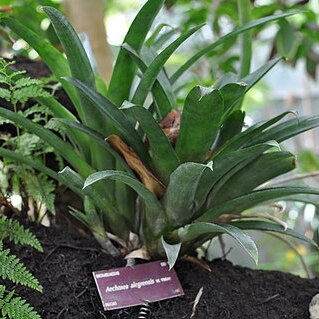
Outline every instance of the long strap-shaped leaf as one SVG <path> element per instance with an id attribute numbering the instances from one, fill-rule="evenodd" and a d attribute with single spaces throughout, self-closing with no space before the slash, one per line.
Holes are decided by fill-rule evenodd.
<path id="1" fill-rule="evenodd" d="M 37 98 L 36 100 L 41 104 L 49 108 L 51 112 L 52 112 L 54 117 L 58 118 L 62 118 L 66 120 L 78 122 L 77 118 L 66 108 L 61 104 L 53 97 L 49 97 L 51 98 Z M 69 128 L 66 133 L 69 138 L 81 151 L 86 157 L 88 160 L 88 154 L 87 150 L 89 149 L 89 145 L 88 140 L 84 135 L 78 132 L 72 128 Z"/>
<path id="2" fill-rule="evenodd" d="M 212 221 L 220 215 L 225 214 L 234 213 L 232 214 L 240 213 L 247 209 L 251 208 L 257 205 L 268 201 L 282 199 L 288 196 L 298 194 L 306 194 L 319 195 L 319 189 L 315 188 L 301 187 L 279 187 L 275 188 L 268 188 L 259 190 L 240 196 L 229 201 L 225 203 L 220 204 L 219 206 L 205 212 L 202 216 L 197 219 L 197 221 L 201 221 L 208 222 Z"/>
<path id="3" fill-rule="evenodd" d="M 149 165 L 151 162 L 148 152 L 140 137 L 130 122 L 126 117 L 124 113 L 120 110 L 108 99 L 90 88 L 81 82 L 75 79 L 64 79 L 70 82 L 82 92 L 93 104 L 92 104 L 110 119 L 112 123 L 116 128 L 122 135 L 128 143 L 130 147 L 132 147 L 146 165 Z"/>
<path id="4" fill-rule="evenodd" d="M 162 119 L 169 111 L 173 109 L 175 103 L 174 98 L 173 91 L 170 83 L 164 72 L 165 71 L 161 71 L 155 82 L 153 86 L 152 91 L 153 96 L 158 108 L 159 113 Z M 124 44 L 123 47 L 129 54 L 143 73 L 145 73 L 148 67 L 148 66 L 138 54 L 135 50 L 126 44 Z"/>
<path id="5" fill-rule="evenodd" d="M 22 163 L 35 169 L 49 176 L 57 181 L 61 183 L 64 183 L 65 181 L 60 175 L 53 170 L 44 165 L 40 162 L 34 159 L 29 158 L 21 154 L 16 151 L 11 151 L 11 150 L 0 147 L 0 156 L 4 158 L 9 158 L 21 163 Z"/>
<path id="6" fill-rule="evenodd" d="M 56 119 L 58 120 L 69 127 L 75 128 L 77 132 L 82 132 L 86 134 L 103 147 L 118 161 L 127 172 L 132 174 L 133 177 L 134 175 L 131 169 L 124 160 L 106 141 L 104 136 L 98 132 L 78 122 L 64 119 Z"/>
<path id="7" fill-rule="evenodd" d="M 225 42 L 242 33 L 269 22 L 275 21 L 286 17 L 300 13 L 300 11 L 294 11 L 292 12 L 286 13 L 278 15 L 271 16 L 252 21 L 238 28 L 227 34 L 212 44 L 201 50 L 193 56 L 184 64 L 171 76 L 170 80 L 173 85 L 184 73 L 186 71 L 196 62 L 202 57 L 213 51 L 217 47 L 225 43 Z"/>
<path id="8" fill-rule="evenodd" d="M 0 108 L 0 116 L 5 118 L 23 127 L 27 130 L 40 137 L 44 141 L 53 147 L 57 153 L 58 153 L 78 171 L 81 175 L 85 177 L 94 172 L 93 168 L 91 168 L 83 158 L 77 154 L 69 144 L 63 141 L 56 135 L 49 130 L 40 125 L 35 123 L 28 119 L 16 113 L 1 107 Z"/>
<path id="9" fill-rule="evenodd" d="M 26 41 L 32 48 L 38 52 L 53 73 L 58 77 L 67 76 L 71 74 L 67 61 L 61 52 L 56 49 L 48 42 L 42 38 L 37 35 L 36 33 L 29 29 L 23 24 L 16 19 L 8 17 L 4 17 L 0 20 L 4 23 L 15 33 L 20 37 Z"/>
<path id="10" fill-rule="evenodd" d="M 116 62 L 109 87 L 108 94 L 109 99 L 119 107 L 125 100 L 129 100 L 129 95 L 136 72 L 136 67 L 130 56 L 124 49 L 120 49 Z M 154 20 L 164 3 L 164 0 L 148 0 L 136 17 L 132 23 L 123 43 L 127 43 L 135 50 L 139 52 L 150 29 Z"/>
<path id="11" fill-rule="evenodd" d="M 263 154 L 252 160 L 248 159 L 242 163 L 245 165 L 238 165 L 224 176 L 215 187 L 214 187 L 207 200 L 207 207 L 210 208 L 215 207 L 231 199 L 251 191 L 271 179 L 293 170 L 296 166 L 296 161 L 295 156 L 288 152 L 272 152 Z"/>
<path id="12" fill-rule="evenodd" d="M 170 176 L 173 172 L 179 165 L 179 161 L 177 156 L 172 146 L 169 142 L 166 136 L 158 124 L 155 120 L 150 112 L 144 108 L 134 105 L 130 105 L 129 107 L 121 108 L 134 117 L 138 121 L 147 137 L 150 143 L 153 164 L 160 177 L 163 182 L 167 184 L 169 180 Z"/>
<path id="13" fill-rule="evenodd" d="M 305 116 L 298 118 L 289 120 L 276 126 L 269 129 L 261 133 L 257 136 L 252 137 L 252 138 L 247 144 L 249 145 L 256 142 L 258 143 L 267 140 L 271 140 L 269 139 L 275 140 L 279 143 L 288 139 L 292 137 L 319 126 L 319 115 L 315 116 Z"/>
<path id="14" fill-rule="evenodd" d="M 211 171 L 211 168 L 206 165 L 196 163 L 184 163 L 177 168 L 171 175 L 167 190 L 162 200 L 163 205 L 170 224 L 171 225 L 176 228 L 184 225 L 190 223 L 195 213 L 195 205 L 197 188 L 203 175 L 205 175 L 206 171 Z"/>
<path id="15" fill-rule="evenodd" d="M 58 37 L 62 44 L 66 55 L 68 59 L 68 63 L 73 76 L 92 88 L 95 88 L 95 76 L 88 57 L 82 44 L 76 32 L 64 15 L 58 10 L 52 7 L 48 7 L 44 6 L 43 9 L 50 19 Z"/>
<path id="16" fill-rule="evenodd" d="M 132 99 L 132 103 L 143 106 L 148 93 L 150 92 L 155 82 L 158 75 L 167 61 L 179 46 L 184 42 L 204 25 L 200 25 L 195 27 L 184 33 L 175 40 L 156 57 L 144 74 L 138 86 Z"/>
<path id="17" fill-rule="evenodd" d="M 127 238 L 130 229 L 129 229 L 121 215 L 119 214 L 113 206 L 111 194 L 105 194 L 105 189 L 101 188 L 101 184 L 92 185 L 88 187 L 84 188 L 84 179 L 78 174 L 74 171 L 68 167 L 65 167 L 60 173 L 66 179 L 76 187 L 82 189 L 83 193 L 89 197 L 93 202 L 96 207 L 98 207 L 103 214 L 103 219 L 107 222 L 107 226 L 111 229 L 111 231 L 118 235 L 122 238 Z M 89 219 L 90 217 L 89 212 L 86 212 L 86 218 Z M 95 218 L 95 212 L 92 217 Z M 92 225 L 94 223 L 89 223 Z"/>
<path id="18" fill-rule="evenodd" d="M 181 162 L 203 162 L 212 145 L 220 127 L 224 109 L 224 103 L 223 98 L 218 89 L 215 89 L 207 93 L 203 87 L 197 86 L 191 90 L 186 99 L 181 118 L 180 132 L 176 144 L 176 153 Z"/>
<path id="19" fill-rule="evenodd" d="M 177 230 L 177 235 L 180 241 L 180 242 L 184 243 L 196 240 L 198 238 L 204 235 L 215 237 L 216 235 L 226 233 L 232 237 L 242 246 L 255 262 L 257 265 L 258 261 L 258 253 L 257 248 L 254 242 L 250 236 L 237 227 L 233 225 L 224 224 L 220 225 L 210 223 L 200 222 L 195 223 L 191 224 Z"/>
<path id="20" fill-rule="evenodd" d="M 314 246 L 318 247 L 318 245 L 311 239 L 292 229 L 288 228 L 286 230 L 280 225 L 271 222 L 259 220 L 253 220 L 249 219 L 251 220 L 243 220 L 230 222 L 229 224 L 239 228 L 242 229 L 249 230 L 253 230 L 268 231 L 275 232 L 287 235 L 305 241 Z"/>
<path id="21" fill-rule="evenodd" d="M 21 23 L 17 20 L 9 17 L 5 17 L 0 19 L 15 33 L 29 44 L 42 58 L 54 75 L 58 78 L 66 76 L 71 76 L 70 68 L 63 54 L 56 49 L 48 42 L 39 36 L 34 32 Z M 76 91 L 70 84 L 66 84 L 65 88 L 67 92 L 75 106 L 79 105 L 77 96 Z"/>
<path id="22" fill-rule="evenodd" d="M 66 54 L 70 68 L 73 77 L 84 83 L 92 89 L 95 89 L 95 76 L 88 57 L 82 43 L 73 27 L 62 13 L 56 9 L 51 7 L 44 7 L 43 9 L 49 17 Z M 108 118 L 98 109 L 93 106 L 91 101 L 82 92 L 78 92 L 80 103 L 76 106 L 83 123 L 96 130 L 107 135 L 111 134 L 111 128 L 108 122 Z M 90 144 L 91 154 L 91 159 L 92 165 L 98 169 L 106 169 L 114 167 L 114 159 L 102 148 L 94 142 Z M 63 82 L 64 84 L 68 82 Z"/>
<path id="23" fill-rule="evenodd" d="M 285 60 L 284 59 L 283 57 L 280 57 L 270 60 L 262 66 L 260 67 L 256 70 L 240 80 L 246 84 L 248 85 L 245 88 L 245 93 L 246 93 L 261 79 L 277 64 L 281 61 Z"/>
<path id="24" fill-rule="evenodd" d="M 218 157 L 213 163 L 213 171 L 206 171 L 206 174 L 203 175 L 198 186 L 196 194 L 196 206 L 197 218 L 202 213 L 206 211 L 204 204 L 209 207 L 210 203 L 210 196 L 212 191 L 225 175 L 241 163 L 245 162 L 249 159 L 252 161 L 259 156 L 268 149 L 272 147 L 270 144 L 264 143 L 266 144 L 258 144 L 251 147 L 244 149 L 240 149 L 225 156 Z"/>
<path id="25" fill-rule="evenodd" d="M 145 215 L 145 219 L 148 230 L 152 232 L 156 236 L 160 235 L 163 230 L 166 226 L 164 211 L 162 206 L 154 194 L 147 189 L 144 185 L 135 178 L 128 174 L 124 172 L 108 170 L 109 171 L 103 171 L 97 172 L 89 176 L 86 180 L 84 184 L 84 189 L 97 182 L 104 179 L 118 180 L 124 183 L 129 186 L 136 191 L 139 196 L 144 200 L 146 207 Z"/>
<path id="26" fill-rule="evenodd" d="M 288 115 L 293 112 L 285 112 L 269 120 L 264 122 L 258 123 L 250 127 L 246 130 L 235 136 L 229 140 L 213 155 L 213 159 L 216 159 L 239 149 L 243 147 L 249 143 L 256 135 L 258 136 L 265 130 L 278 122 Z"/>

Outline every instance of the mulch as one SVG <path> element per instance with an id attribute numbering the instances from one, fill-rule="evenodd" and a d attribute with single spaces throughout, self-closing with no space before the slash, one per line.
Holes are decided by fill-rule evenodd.
<path id="1" fill-rule="evenodd" d="M 213 271 L 209 272 L 196 264 L 185 262 L 180 262 L 174 267 L 185 291 L 185 296 L 151 304 L 151 318 L 179 318 L 191 318 L 194 301 L 199 291 L 203 286 L 203 293 L 197 305 L 194 318 L 235 319 L 267 319 L 280 319 L 284 318 L 297 319 L 309 318 L 308 306 L 313 296 L 319 292 L 319 279 L 304 279 L 290 274 L 274 271 L 268 271 L 254 270 L 233 265 L 228 261 L 218 259 L 209 264 Z M 24 287 L 17 288 L 16 292 L 27 299 L 41 315 L 45 319 L 99 319 L 106 318 L 119 319 L 138 318 L 139 307 L 108 312 L 104 312 L 92 275 L 93 271 L 125 266 L 125 260 L 118 258 L 113 258 L 104 254 L 100 249 L 94 239 L 82 237 L 54 227 L 46 228 L 42 226 L 31 224 L 30 228 L 40 240 L 44 248 L 44 254 L 28 248 L 19 246 L 13 248 L 13 252 L 20 257 L 27 266 L 39 280 L 44 288 L 43 294 L 36 292 Z"/>

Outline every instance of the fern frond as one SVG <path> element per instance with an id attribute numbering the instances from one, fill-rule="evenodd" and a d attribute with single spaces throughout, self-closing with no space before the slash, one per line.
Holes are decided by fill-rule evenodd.
<path id="1" fill-rule="evenodd" d="M 50 94 L 44 90 L 41 86 L 35 85 L 29 85 L 31 86 L 26 86 L 17 89 L 12 92 L 11 100 L 13 104 L 17 103 L 18 102 L 22 104 L 27 102 L 28 100 L 32 98 L 43 97 L 50 97 Z"/>
<path id="2" fill-rule="evenodd" d="M 27 192 L 31 198 L 32 197 L 37 203 L 43 203 L 51 213 L 55 215 L 56 212 L 54 203 L 55 201 L 55 194 L 54 196 L 55 185 L 53 181 L 49 179 L 46 175 L 42 174 L 36 174 L 38 175 L 33 175 L 28 177 L 28 182 L 26 185 Z"/>
<path id="3" fill-rule="evenodd" d="M 16 89 L 20 88 L 34 85 L 38 86 L 42 86 L 42 81 L 38 79 L 33 79 L 29 77 L 19 78 L 15 83 L 15 89 Z"/>
<path id="4" fill-rule="evenodd" d="M 11 101 L 11 94 L 10 90 L 4 88 L 0 88 L 0 98 L 1 98 L 9 102 Z"/>
<path id="5" fill-rule="evenodd" d="M 0 277 L 4 279 L 8 279 L 15 283 L 18 283 L 27 286 L 40 292 L 42 292 L 43 289 L 38 280 L 33 276 L 31 272 L 27 270 L 23 263 L 14 255 L 9 255 L 10 250 L 8 249 L 3 250 L 3 245 L 1 242 L 0 247 Z"/>
<path id="6" fill-rule="evenodd" d="M 4 216 L 0 216 L 0 239 L 4 239 L 7 238 L 11 241 L 12 241 L 16 244 L 28 245 L 38 250 L 39 251 L 43 252 L 43 249 L 40 243 L 33 233 L 32 234 L 29 230 L 25 228 L 17 221 L 8 218 Z"/>
<path id="7" fill-rule="evenodd" d="M 46 107 L 38 104 L 36 104 L 23 111 L 23 116 L 26 117 L 30 117 L 28 116 L 33 115 L 39 113 L 46 116 L 52 115 L 51 116 L 54 114 Z"/>
<path id="8" fill-rule="evenodd" d="M 20 297 L 13 297 L 14 293 L 13 291 L 9 292 L 6 296 L 5 293 L 6 287 L 1 285 L 0 288 L 0 307 L 2 318 L 0 319 L 7 319 L 5 318 L 14 319 L 41 319 L 40 315 L 35 311 L 33 307 L 28 304 L 26 300 L 25 300 Z"/>

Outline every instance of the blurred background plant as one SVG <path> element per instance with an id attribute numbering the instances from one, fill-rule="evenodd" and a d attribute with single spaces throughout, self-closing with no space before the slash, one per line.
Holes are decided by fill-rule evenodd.
<path id="1" fill-rule="evenodd" d="M 284 0 L 278 1 L 256 0 L 252 2 L 251 17 L 255 19 L 293 9 L 306 11 L 289 19 L 254 29 L 252 33 L 254 40 L 252 67 L 263 64 L 277 53 L 287 57 L 286 64 L 279 66 L 250 92 L 244 102 L 244 107 L 250 117 L 250 125 L 262 118 L 269 118 L 288 109 L 296 109 L 300 115 L 309 115 L 318 113 L 319 90 L 315 83 L 319 60 L 319 5 L 317 0 Z M 238 18 L 237 1 L 201 0 L 167 0 L 165 8 L 158 19 L 167 23 L 160 29 L 156 39 L 160 46 L 168 37 L 178 32 L 177 26 L 189 28 L 205 21 L 206 26 L 199 31 L 199 36 L 190 43 L 184 45 L 168 63 L 168 71 L 191 56 L 194 52 L 238 26 Z M 104 51 L 102 55 L 98 54 L 99 46 L 89 46 L 95 41 L 88 35 L 90 31 L 76 25 L 77 30 L 82 32 L 82 37 L 92 61 L 105 80 L 109 79 L 112 64 L 111 57 L 116 55 L 129 26 L 138 9 L 145 1 L 120 0 L 90 1 L 91 10 L 83 9 L 87 15 L 101 13 L 101 4 L 105 7 L 104 16 L 106 40 L 101 31 L 98 42 L 103 42 Z M 233 71 L 239 64 L 239 52 L 238 41 L 230 41 L 215 50 L 213 54 L 205 57 L 191 69 L 192 74 L 187 77 L 194 79 L 193 83 L 181 78 L 179 92 L 180 104 L 184 95 L 194 84 L 211 85 L 222 74 Z M 47 5 L 64 8 L 72 21 L 72 10 L 76 10 L 71 0 L 66 0 L 63 4 L 57 0 L 9 0 L 0 2 L 4 14 L 13 14 L 35 31 L 45 37 L 52 43 L 59 48 L 58 40 L 48 19 L 39 9 L 41 5 Z M 280 211 L 281 218 L 284 216 L 288 224 L 309 235 L 318 241 L 319 214 L 314 205 L 294 205 L 283 203 L 283 207 Z M 312 131 L 294 139 L 289 144 L 298 155 L 300 174 L 319 169 L 318 131 Z M 262 255 L 260 267 L 282 267 L 290 271 L 305 272 L 300 268 L 299 255 L 284 244 L 276 245 L 277 251 L 270 250 Z M 7 42 L 1 42 L 2 56 L 17 54 L 27 56 L 32 59 L 37 59 L 38 55 L 24 42 L 3 26 L 1 33 L 6 36 Z M 314 271 L 318 271 L 319 260 L 309 247 L 304 247 L 302 255 Z M 235 248 L 228 257 L 240 263 L 245 264 L 235 253 Z M 315 175 L 305 181 L 318 187 L 319 181 Z M 101 19 L 79 19 L 78 23 L 89 20 L 101 25 Z M 11 52 L 10 38 L 16 41 Z M 185 82 L 190 84 L 186 87 L 182 86 Z M 100 65 L 107 65 L 107 70 Z M 268 247 L 272 247 L 270 239 Z M 259 237 L 261 242 L 265 237 Z M 79 0 L 78 7 L 82 7 Z M 301 179 L 299 183 L 306 183 Z"/>

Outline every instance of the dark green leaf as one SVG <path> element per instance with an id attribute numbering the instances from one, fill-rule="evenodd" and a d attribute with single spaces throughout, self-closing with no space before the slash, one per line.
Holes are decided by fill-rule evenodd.
<path id="1" fill-rule="evenodd" d="M 246 159 L 248 160 L 243 161 L 243 165 L 238 165 L 228 172 L 213 189 L 210 195 L 208 206 L 210 208 L 217 206 L 243 194 L 250 192 L 257 187 L 273 178 L 279 176 L 292 170 L 296 167 L 295 158 L 291 153 L 285 152 L 277 152 L 264 153 L 256 158 Z"/>
<path id="2" fill-rule="evenodd" d="M 253 240 L 246 233 L 242 231 L 237 227 L 233 225 L 224 224 L 220 225 L 209 223 L 200 222 L 196 222 L 179 229 L 177 230 L 178 237 L 182 244 L 189 241 L 193 241 L 200 237 L 204 235 L 208 235 L 214 237 L 217 235 L 225 233 L 229 235 L 235 239 L 246 251 L 252 258 L 257 265 L 258 261 L 258 253 L 257 248 Z"/>
<path id="3" fill-rule="evenodd" d="M 229 116 L 224 122 L 221 129 L 220 128 L 220 132 L 216 146 L 214 146 L 214 149 L 217 150 L 229 140 L 241 132 L 244 124 L 245 114 L 245 112 L 238 110 L 237 110 L 232 113 Z"/>
<path id="4" fill-rule="evenodd" d="M 136 66 L 127 52 L 123 49 L 121 49 L 118 55 L 109 87 L 108 94 L 109 99 L 119 107 L 125 100 L 129 100 L 129 97 L 132 85 L 136 72 Z M 129 45 L 135 50 L 139 52 L 150 29 L 154 20 L 164 3 L 164 0 L 148 0 L 141 10 L 139 12 L 132 23 L 128 32 L 125 37 L 123 43 L 127 43 Z"/>
<path id="5" fill-rule="evenodd" d="M 41 125 L 34 123 L 30 120 L 21 115 L 0 107 L 0 116 L 10 120 L 15 123 L 21 126 L 27 130 L 38 136 L 43 140 L 54 148 L 56 152 L 66 159 L 82 176 L 87 176 L 94 171 L 87 163 L 87 162 L 74 151 L 70 144 L 63 141 L 56 135 L 49 130 L 45 128 Z"/>
<path id="6" fill-rule="evenodd" d="M 174 107 L 175 101 L 172 87 L 163 69 L 159 74 L 153 86 L 152 91 L 153 96 L 158 108 L 161 118 L 162 118 Z M 145 49 L 143 50 L 144 54 L 143 56 L 145 60 L 145 62 L 142 59 L 133 49 L 126 44 L 124 44 L 123 47 L 128 52 L 139 68 L 144 74 L 153 60 L 149 61 L 149 59 L 145 59 Z"/>
<path id="7" fill-rule="evenodd" d="M 145 108 L 133 105 L 132 105 L 121 108 L 131 115 L 138 121 L 142 128 L 148 139 L 150 144 L 150 148 L 151 156 L 153 161 L 153 165 L 158 173 L 162 181 L 167 184 L 172 173 L 179 165 L 179 161 L 175 152 L 172 146 L 165 135 L 162 130 L 153 117 L 151 113 L 147 110 Z"/>
<path id="8" fill-rule="evenodd" d="M 183 43 L 192 35 L 202 27 L 202 25 L 193 28 L 188 31 L 184 33 L 180 36 L 161 52 L 154 60 L 148 68 L 144 74 L 138 86 L 132 99 L 133 103 L 141 106 L 143 105 L 148 94 L 151 90 L 155 82 L 158 75 L 167 61 L 180 45 Z"/>
<path id="9" fill-rule="evenodd" d="M 247 209 L 251 208 L 259 204 L 267 202 L 281 199 L 291 195 L 298 194 L 306 194 L 319 195 L 319 189 L 314 188 L 302 187 L 276 187 L 274 188 L 267 188 L 259 190 L 240 196 L 218 206 L 204 213 L 198 220 L 199 221 L 209 222 L 213 220 L 223 214 L 235 214 L 240 213 Z"/>
<path id="10" fill-rule="evenodd" d="M 186 98 L 181 119 L 180 131 L 176 146 L 176 152 L 181 162 L 191 161 L 198 162 L 203 162 L 205 159 L 217 135 L 221 122 L 224 106 L 224 102 L 219 90 L 215 89 L 208 93 L 203 87 L 196 86 L 198 87 L 193 88 Z"/>
<path id="11" fill-rule="evenodd" d="M 116 129 L 122 134 L 125 139 L 134 150 L 139 156 L 147 166 L 151 161 L 145 145 L 143 143 L 140 137 L 122 111 L 120 110 L 109 100 L 95 91 L 86 86 L 86 85 L 75 79 L 66 79 L 79 89 L 93 103 L 93 105 L 109 118 Z"/>
<path id="12" fill-rule="evenodd" d="M 241 229 L 249 230 L 253 230 L 268 231 L 275 232 L 287 235 L 307 242 L 312 245 L 317 246 L 318 246 L 313 240 L 289 228 L 285 230 L 282 226 L 274 223 L 260 220 L 242 220 L 238 221 L 234 221 L 230 223 L 232 225 Z"/>
<path id="13" fill-rule="evenodd" d="M 181 243 L 175 244 L 172 245 L 167 243 L 163 237 L 161 237 L 161 241 L 166 254 L 169 266 L 169 270 L 171 270 L 174 266 L 177 260 L 181 247 Z"/>
<path id="14" fill-rule="evenodd" d="M 84 189 L 88 188 L 91 185 L 101 180 L 106 179 L 118 180 L 124 183 L 129 186 L 137 192 L 141 197 L 144 201 L 146 206 L 146 213 L 145 218 L 146 224 L 150 231 L 156 236 L 160 234 L 165 226 L 166 225 L 164 211 L 162 206 L 154 194 L 150 191 L 140 182 L 134 177 L 124 172 L 114 171 L 108 170 L 110 171 L 103 171 L 97 172 L 89 176 L 86 180 L 84 184 Z"/>
<path id="15" fill-rule="evenodd" d="M 205 175 L 206 171 L 211 171 L 211 168 L 206 165 L 195 163 L 184 163 L 177 168 L 171 175 L 167 190 L 162 200 L 163 205 L 170 224 L 175 228 L 182 226 L 191 222 L 192 218 L 196 212 L 195 210 L 196 204 L 196 194 L 199 183 L 203 175 Z"/>

